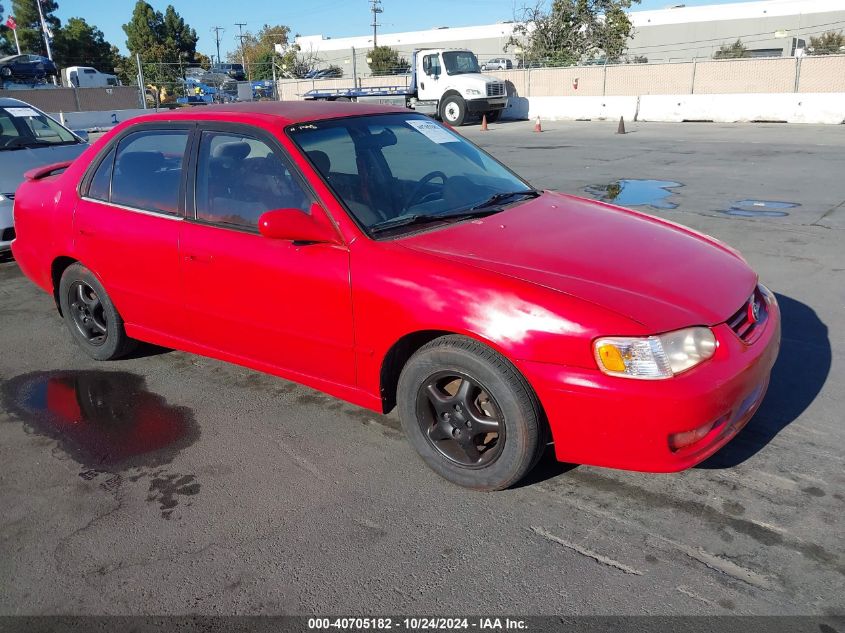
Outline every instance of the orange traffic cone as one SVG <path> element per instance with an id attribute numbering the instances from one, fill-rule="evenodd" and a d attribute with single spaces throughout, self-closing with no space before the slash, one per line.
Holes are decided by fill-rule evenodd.
<path id="1" fill-rule="evenodd" d="M 620 117 L 620 118 L 617 130 L 617 134 L 626 134 L 625 126 L 623 117 Z"/>
<path id="2" fill-rule="evenodd" d="M 542 129 L 540 117 L 538 114 L 534 128 L 534 132 L 542 132 Z"/>
<path id="3" fill-rule="evenodd" d="M 481 127 L 481 131 L 488 131 L 488 126 L 486 114 L 483 114 L 482 119 Z"/>

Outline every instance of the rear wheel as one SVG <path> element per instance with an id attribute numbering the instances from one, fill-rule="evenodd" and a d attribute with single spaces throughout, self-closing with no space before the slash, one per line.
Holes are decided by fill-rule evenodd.
<path id="1" fill-rule="evenodd" d="M 474 340 L 460 336 L 444 336 L 425 345 L 413 355 L 402 370 L 397 391 L 400 418 L 407 437 L 429 467 L 446 479 L 461 486 L 485 491 L 500 490 L 515 484 L 533 467 L 545 447 L 543 425 L 539 404 L 530 387 L 512 364 L 495 351 Z"/>
<path id="2" fill-rule="evenodd" d="M 60 305 L 64 319 L 72 337 L 87 355 L 96 360 L 111 360 L 119 358 L 130 352 L 138 343 L 126 335 L 122 319 L 102 286 L 90 270 L 76 262 L 66 269 L 61 278 L 59 292 Z"/>
<path id="3" fill-rule="evenodd" d="M 440 116 L 443 121 L 454 127 L 458 127 L 463 124 L 466 114 L 466 104 L 462 97 L 458 95 L 449 95 L 441 102 Z"/>

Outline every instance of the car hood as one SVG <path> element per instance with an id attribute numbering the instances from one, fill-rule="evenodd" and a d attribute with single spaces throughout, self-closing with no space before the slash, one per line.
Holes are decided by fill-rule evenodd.
<path id="1" fill-rule="evenodd" d="M 74 159 L 89 147 L 85 142 L 73 145 L 59 145 L 51 147 L 40 147 L 33 149 L 0 150 L 0 193 L 13 193 L 24 179 L 24 173 L 31 169 L 50 164 Z"/>
<path id="2" fill-rule="evenodd" d="M 543 286 L 601 306 L 631 319 L 657 333 L 695 325 L 713 325 L 723 322 L 739 308 L 752 292 L 757 280 L 756 274 L 734 250 L 693 230 L 632 211 L 581 198 L 547 192 L 538 198 L 513 206 L 498 214 L 403 238 L 397 242 L 403 246 Z"/>

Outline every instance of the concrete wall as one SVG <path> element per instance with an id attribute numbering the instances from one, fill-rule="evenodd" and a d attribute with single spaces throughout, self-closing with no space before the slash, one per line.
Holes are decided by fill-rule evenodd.
<path id="1" fill-rule="evenodd" d="M 71 130 L 84 130 L 93 131 L 106 130 L 121 122 L 141 115 L 156 112 L 152 109 L 147 110 L 141 109 L 124 109 L 122 110 L 111 110 L 80 112 L 55 112 L 49 113 L 51 117 L 61 122 Z"/>
<path id="2" fill-rule="evenodd" d="M 759 94 L 683 95 L 645 95 L 639 98 L 638 121 L 656 121 L 679 122 L 685 121 L 740 122 L 767 121 L 794 123 L 837 124 L 845 123 L 845 93 Z"/>

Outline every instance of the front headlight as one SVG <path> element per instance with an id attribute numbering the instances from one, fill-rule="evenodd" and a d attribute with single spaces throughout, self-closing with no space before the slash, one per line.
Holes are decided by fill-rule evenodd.
<path id="1" fill-rule="evenodd" d="M 6 201 L 7 197 L 1 193 L 0 194 L 0 202 Z"/>
<path id="2" fill-rule="evenodd" d="M 712 357 L 715 352 L 717 344 L 713 331 L 706 327 L 692 327 L 657 336 L 643 337 L 606 337 L 598 339 L 594 342 L 594 353 L 599 369 L 609 375 L 631 378 L 646 379 L 662 379 L 671 377 L 687 370 Z"/>
<path id="3" fill-rule="evenodd" d="M 467 95 L 480 95 L 482 94 L 480 90 L 468 88 L 464 90 Z"/>

